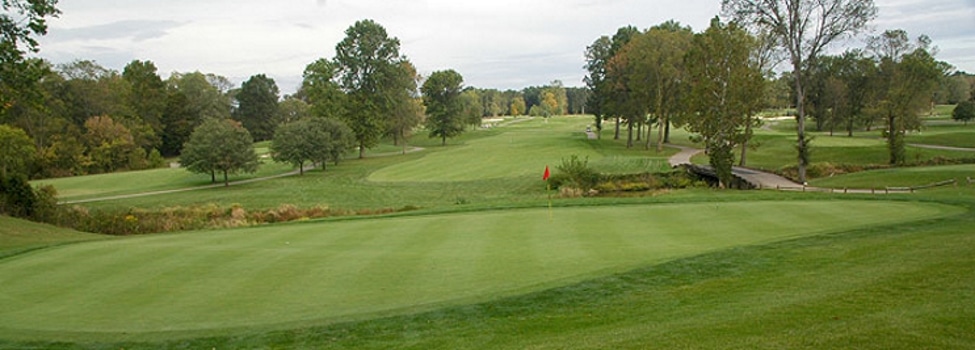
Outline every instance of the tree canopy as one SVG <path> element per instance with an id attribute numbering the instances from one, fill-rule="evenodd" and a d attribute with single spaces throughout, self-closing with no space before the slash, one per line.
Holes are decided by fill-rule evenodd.
<path id="1" fill-rule="evenodd" d="M 797 113 L 797 128 L 798 174 L 800 182 L 806 182 L 806 169 L 810 162 L 810 151 L 805 132 L 806 113 L 805 108 L 806 86 L 806 71 L 810 62 L 815 62 L 825 48 L 833 42 L 846 36 L 857 33 L 866 27 L 867 23 L 876 17 L 877 9 L 872 0 L 722 0 L 722 10 L 739 23 L 750 25 L 770 34 L 788 54 L 793 70 L 793 81 L 795 90 Z"/>
<path id="2" fill-rule="evenodd" d="M 687 55 L 687 65 L 690 88 L 688 106 L 691 115 L 687 121 L 688 129 L 701 135 L 704 140 L 711 164 L 717 174 L 721 184 L 726 187 L 732 179 L 733 149 L 751 135 L 745 133 L 746 126 L 750 121 L 749 116 L 756 111 L 756 106 L 761 97 L 764 81 L 761 71 L 752 60 L 753 52 L 757 47 L 755 39 L 743 29 L 735 24 L 723 24 L 716 17 L 705 32 L 694 36 L 692 45 Z"/>
<path id="3" fill-rule="evenodd" d="M 423 84 L 421 88 L 427 115 L 426 127 L 430 132 L 430 137 L 440 137 L 444 146 L 447 138 L 456 136 L 463 132 L 464 126 L 462 115 L 463 106 L 461 102 L 461 98 L 463 79 L 461 75 L 453 70 L 435 71 Z"/>
<path id="4" fill-rule="evenodd" d="M 180 159 L 181 166 L 192 172 L 210 174 L 212 182 L 216 182 L 216 173 L 222 173 L 225 186 L 229 184 L 228 175 L 242 172 L 249 173 L 256 171 L 259 164 L 259 159 L 253 148 L 253 139 L 250 134 L 239 122 L 228 119 L 218 119 L 212 118 L 207 120 L 194 130 L 189 140 L 184 146 Z"/>
<path id="5" fill-rule="evenodd" d="M 270 140 L 274 132 L 279 96 L 279 90 L 274 80 L 263 74 L 259 74 L 251 77 L 241 85 L 241 89 L 235 94 L 238 105 L 232 114 L 234 119 L 240 121 L 245 128 L 252 134 L 257 141 Z"/>
<path id="6" fill-rule="evenodd" d="M 337 81 L 339 86 L 347 95 L 345 110 L 342 117 L 348 126 L 352 129 L 359 147 L 359 157 L 363 159 L 366 149 L 375 146 L 386 130 L 386 117 L 392 113 L 397 104 L 395 97 L 399 86 L 392 81 L 396 76 L 396 72 L 404 58 L 399 54 L 400 44 L 398 38 L 388 36 L 385 28 L 371 20 L 360 20 L 345 31 L 346 37 L 335 47 L 336 55 L 334 61 Z"/>

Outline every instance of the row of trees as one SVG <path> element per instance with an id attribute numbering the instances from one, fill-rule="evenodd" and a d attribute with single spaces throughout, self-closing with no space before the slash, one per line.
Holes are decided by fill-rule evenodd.
<path id="1" fill-rule="evenodd" d="M 180 155 L 193 130 L 209 119 L 234 119 L 251 134 L 255 141 L 271 140 L 279 126 L 308 117 L 331 118 L 342 121 L 351 128 L 361 152 L 385 136 L 406 147 L 405 141 L 423 120 L 424 110 L 416 87 L 420 78 L 412 64 L 399 54 L 399 40 L 386 36 L 384 28 L 371 21 L 361 21 L 348 30 L 349 37 L 337 46 L 337 56 L 331 60 L 319 60 L 306 67 L 303 84 L 294 95 L 282 97 L 274 80 L 262 74 L 254 75 L 237 88 L 225 77 L 197 72 L 172 74 L 164 80 L 152 61 L 132 61 L 120 72 L 100 66 L 94 61 L 83 60 L 57 65 L 24 56 L 25 51 L 36 51 L 34 36 L 43 34 L 44 18 L 58 13 L 53 2 L 41 1 L 23 8 L 16 2 L 4 3 L 4 8 L 22 11 L 36 22 L 24 23 L 21 31 L 12 31 L 4 47 L 0 123 L 25 132 L 34 148 L 19 150 L 24 175 L 33 178 L 55 177 L 149 168 L 163 165 L 164 158 Z M 522 91 L 464 88 L 460 96 L 462 125 L 478 126 L 482 117 L 528 114 L 531 110 L 545 116 L 579 111 L 579 89 L 563 88 L 559 81 L 550 86 L 526 88 Z M 372 50 L 373 57 L 366 57 L 358 48 Z M 381 38 L 377 47 L 370 47 L 372 37 Z M 24 49 L 16 44 L 29 43 Z M 545 100 L 554 96 L 556 103 Z"/>
<path id="2" fill-rule="evenodd" d="M 643 31 L 631 26 L 620 28 L 614 35 L 597 38 L 586 50 L 586 85 L 592 93 L 588 100 L 588 112 L 595 114 L 597 130 L 602 130 L 602 121 L 615 120 L 615 138 L 620 139 L 621 126 L 626 126 L 627 146 L 631 147 L 645 135 L 647 148 L 651 147 L 651 126 L 657 125 L 657 150 L 668 140 L 670 126 L 685 126 L 700 136 L 722 181 L 727 184 L 735 155 L 731 150 L 740 146 L 739 164 L 745 165 L 753 128 L 758 125 L 757 112 L 770 107 L 796 107 L 799 181 L 805 181 L 805 168 L 810 162 L 810 140 L 806 135 L 806 116 L 813 117 L 818 128 L 843 128 L 851 132 L 882 124 L 889 145 L 891 165 L 905 162 L 903 138 L 906 132 L 920 128 L 919 116 L 939 100 L 947 102 L 970 99 L 975 86 L 970 85 L 969 74 L 959 73 L 949 76 L 951 66 L 934 58 L 929 39 L 923 36 L 913 42 L 902 30 L 892 30 L 870 38 L 866 49 L 850 50 L 839 56 L 822 55 L 822 51 L 833 41 L 858 33 L 876 15 L 876 9 L 870 0 L 832 0 L 816 2 L 797 0 L 725 0 L 722 7 L 732 22 L 724 23 L 716 17 L 706 31 L 696 34 L 688 27 L 669 21 Z M 783 60 L 790 62 L 794 71 L 779 77 L 774 75 L 771 69 Z M 782 104 L 789 97 L 793 103 Z"/>
<path id="3" fill-rule="evenodd" d="M 620 138 L 621 126 L 627 127 L 627 146 L 631 147 L 642 138 L 646 127 L 646 147 L 651 148 L 651 125 L 657 125 L 657 151 L 668 141 L 670 126 L 684 126 L 701 137 L 722 183 L 728 183 L 734 158 L 733 148 L 742 146 L 741 161 L 746 159 L 747 143 L 758 120 L 753 117 L 764 105 L 768 74 L 771 64 L 766 43 L 735 23 L 726 24 L 715 18 L 707 30 L 696 34 L 688 27 L 669 21 L 642 31 L 631 26 L 620 28 L 615 35 L 599 37 L 586 51 L 588 74 L 585 81 L 594 94 L 589 100 L 590 111 L 595 114 L 597 129 L 602 129 L 602 121 L 615 119 L 615 138 Z"/>

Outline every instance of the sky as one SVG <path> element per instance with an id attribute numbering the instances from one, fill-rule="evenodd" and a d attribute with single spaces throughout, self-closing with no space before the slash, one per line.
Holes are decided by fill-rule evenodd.
<path id="1" fill-rule="evenodd" d="M 612 35 L 620 26 L 633 25 L 642 29 L 673 19 L 698 31 L 705 29 L 712 18 L 720 13 L 720 0 L 478 0 L 176 0 L 156 1 L 134 0 L 60 0 L 61 17 L 50 20 L 48 34 L 41 38 L 41 56 L 58 65 L 80 59 L 93 60 L 104 67 L 120 71 L 132 60 L 152 60 L 164 80 L 173 72 L 199 72 L 221 75 L 238 84 L 257 74 L 265 74 L 275 80 L 283 94 L 293 93 L 300 84 L 304 66 L 320 58 L 333 58 L 335 45 L 344 38 L 346 29 L 360 19 L 373 19 L 401 41 L 401 50 L 425 77 L 436 70 L 453 69 L 463 75 L 466 86 L 515 90 L 560 80 L 567 86 L 582 86 L 585 47 L 602 35 Z M 937 58 L 967 72 L 975 73 L 975 0 L 874 0 L 880 12 L 870 26 L 874 34 L 890 29 L 905 29 L 912 37 L 922 34 L 930 36 L 938 50 Z M 842 52 L 841 45 L 831 49 Z"/>

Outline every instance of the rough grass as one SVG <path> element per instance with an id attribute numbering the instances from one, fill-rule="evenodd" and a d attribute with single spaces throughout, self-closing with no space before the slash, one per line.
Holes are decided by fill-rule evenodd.
<path id="1" fill-rule="evenodd" d="M 58 200 L 77 200 L 156 191 L 212 185 L 210 175 L 192 173 L 182 168 L 164 168 L 158 169 L 102 174 L 32 181 L 34 186 L 47 185 L 53 185 L 58 192 Z M 232 181 L 237 181 L 286 173 L 293 169 L 288 165 L 266 160 L 256 173 L 232 175 L 228 178 Z M 218 174 L 217 182 L 222 183 L 222 175 Z"/>
<path id="2" fill-rule="evenodd" d="M 814 201 L 770 202 L 746 202 L 594 207 L 522 210 L 332 222 L 192 234 L 164 235 L 72 245 L 0 261 L 0 294 L 5 300 L 5 311 L 0 318 L 0 336 L 93 341 L 126 337 L 161 338 L 224 333 L 229 329 L 262 330 L 393 312 L 413 311 L 528 292 L 645 265 L 721 249 L 882 224 L 959 214 L 959 208 L 929 204 L 871 201 Z"/>
<path id="3" fill-rule="evenodd" d="M 102 239 L 106 239 L 110 237 L 64 229 L 52 226 L 4 216 L 0 216 L 0 264 L 2 259 L 17 254 L 54 245 Z"/>
<path id="4" fill-rule="evenodd" d="M 959 186 L 969 186 L 967 178 L 975 178 L 975 165 L 966 164 L 958 165 L 927 167 L 897 168 L 868 171 L 818 179 L 811 181 L 812 186 L 839 188 L 871 188 L 894 187 L 918 187 L 955 179 Z"/>
<path id="5" fill-rule="evenodd" d="M 94 209 L 161 208 L 171 206 L 199 206 L 214 203 L 225 205 L 238 204 L 250 210 L 275 208 L 284 203 L 302 207 L 323 206 L 342 209 L 401 208 L 407 206 L 426 208 L 441 208 L 464 204 L 488 206 L 508 206 L 519 203 L 532 203 L 545 198 L 545 185 L 540 179 L 546 164 L 553 168 L 569 155 L 590 156 L 590 164 L 601 171 L 636 173 L 666 168 L 666 158 L 676 152 L 671 148 L 659 153 L 639 147 L 627 150 L 623 141 L 614 141 L 609 137 L 602 140 L 587 140 L 584 131 L 592 117 L 557 117 L 547 121 L 522 119 L 510 124 L 466 133 L 443 146 L 418 134 L 412 143 L 425 147 L 425 151 L 408 154 L 345 160 L 338 166 L 329 165 L 324 174 L 320 169 L 296 176 L 245 185 L 85 204 Z"/>

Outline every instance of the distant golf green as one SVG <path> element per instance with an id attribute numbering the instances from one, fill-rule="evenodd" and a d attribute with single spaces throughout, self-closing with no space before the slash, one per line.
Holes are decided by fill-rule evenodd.
<path id="1" fill-rule="evenodd" d="M 305 325 L 386 313 L 407 312 L 524 293 L 709 251 L 885 224 L 893 224 L 962 213 L 961 208 L 929 203 L 882 201 L 761 201 L 530 209 L 327 222 L 140 237 L 83 243 L 36 251 L 0 260 L 0 337 L 42 340 L 119 338 L 151 339 L 227 333 L 235 329 L 270 329 L 297 324 Z"/>

